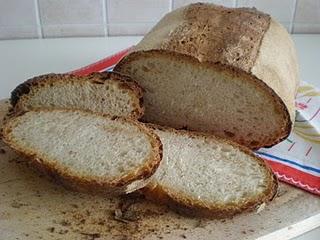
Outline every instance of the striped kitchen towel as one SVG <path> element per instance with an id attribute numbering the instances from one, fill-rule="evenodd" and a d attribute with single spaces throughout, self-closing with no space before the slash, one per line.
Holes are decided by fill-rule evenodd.
<path id="1" fill-rule="evenodd" d="M 320 90 L 304 82 L 302 82 L 298 90 L 296 101 L 296 117 L 293 131 L 287 139 L 271 148 L 263 148 L 255 153 L 264 159 L 271 167 L 280 180 L 318 195 L 320 195 Z M 120 59 L 127 54 L 130 48 L 124 50 L 90 65 L 71 72 L 78 75 L 86 75 L 92 72 L 102 72 L 111 70 Z"/>

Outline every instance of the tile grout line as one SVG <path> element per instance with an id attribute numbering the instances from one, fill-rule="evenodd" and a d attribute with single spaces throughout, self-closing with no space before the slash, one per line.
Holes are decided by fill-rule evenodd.
<path id="1" fill-rule="evenodd" d="M 41 22 L 40 13 L 39 4 L 39 0 L 34 0 L 35 10 L 36 20 L 37 26 L 37 30 L 38 38 L 43 38 L 43 31 Z"/>
<path id="2" fill-rule="evenodd" d="M 173 10 L 174 8 L 174 0 L 169 0 L 169 12 Z"/>
<path id="3" fill-rule="evenodd" d="M 294 8 L 292 14 L 289 29 L 290 27 L 290 34 L 291 34 L 293 33 L 293 29 L 294 21 L 296 13 L 297 5 L 297 0 L 294 0 L 293 2 Z"/>
<path id="4" fill-rule="evenodd" d="M 103 23 L 104 35 L 106 38 L 109 34 L 108 29 L 108 25 L 107 10 L 107 0 L 102 0 L 102 4 L 103 12 L 102 11 L 103 17 Z"/>

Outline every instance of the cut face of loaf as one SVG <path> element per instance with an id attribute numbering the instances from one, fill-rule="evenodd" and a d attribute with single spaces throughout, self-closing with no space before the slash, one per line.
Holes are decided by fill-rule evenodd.
<path id="1" fill-rule="evenodd" d="M 145 112 L 144 121 L 172 127 L 179 129 L 186 129 L 212 133 L 219 136 L 231 139 L 237 142 L 252 148 L 257 148 L 265 145 L 269 145 L 286 136 L 290 130 L 289 117 L 285 108 L 277 95 L 276 95 L 261 82 L 243 73 L 231 72 L 222 67 L 202 64 L 182 56 L 156 51 L 150 51 L 142 53 L 132 54 L 126 64 L 121 68 L 122 72 L 132 75 L 145 90 L 144 99 Z"/>
<path id="2" fill-rule="evenodd" d="M 142 90 L 138 85 L 128 77 L 117 73 L 96 73 L 86 76 L 77 76 L 69 74 L 50 74 L 36 77 L 21 84 L 11 93 L 11 102 L 16 112 L 39 109 L 43 108 L 48 109 L 77 109 L 115 116 L 131 117 L 136 119 L 141 117 L 143 113 L 142 98 Z"/>
<path id="3" fill-rule="evenodd" d="M 178 9 L 166 15 L 120 63 L 115 67 L 115 71 L 127 74 L 137 81 L 144 90 L 144 104 L 145 108 L 144 121 L 172 127 L 212 133 L 221 137 L 227 138 L 253 149 L 274 145 L 288 136 L 290 132 L 295 113 L 294 99 L 299 79 L 297 63 L 294 45 L 289 35 L 284 28 L 267 15 L 252 9 L 235 9 L 222 7 L 211 4 L 205 4 L 197 3 Z"/>
<path id="4" fill-rule="evenodd" d="M 237 213 L 247 210 L 254 209 L 260 205 L 271 200 L 275 194 L 277 189 L 277 180 L 270 170 L 265 164 L 263 160 L 254 156 L 252 152 L 242 147 L 236 145 L 224 140 L 220 140 L 208 135 L 203 135 L 185 131 L 179 131 L 171 129 L 155 128 L 155 132 L 159 136 L 163 146 L 163 159 L 151 182 L 147 186 L 144 190 L 147 197 L 157 202 L 160 201 L 167 204 L 177 211 L 192 215 L 217 218 L 229 217 Z"/>
<path id="5" fill-rule="evenodd" d="M 46 173 L 57 181 L 74 190 L 106 194 L 118 194 L 131 192 L 146 185 L 160 163 L 162 155 L 162 146 L 158 137 L 149 129 L 134 121 L 100 116 L 86 112 L 66 110 L 38 110 L 28 112 L 20 116 L 12 118 L 6 123 L 2 130 L 4 142 L 19 153 L 26 156 L 34 167 Z"/>

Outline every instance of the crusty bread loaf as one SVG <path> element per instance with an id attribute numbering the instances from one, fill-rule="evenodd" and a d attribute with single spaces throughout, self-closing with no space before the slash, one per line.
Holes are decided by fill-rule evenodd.
<path id="1" fill-rule="evenodd" d="M 180 130 L 180 131 L 167 128 L 153 126 L 163 145 L 163 158 L 158 169 L 150 182 L 143 191 L 148 198 L 157 202 L 162 202 L 167 204 L 177 211 L 192 215 L 214 218 L 220 218 L 229 217 L 237 213 L 247 210 L 251 210 L 271 200 L 274 196 L 277 190 L 277 181 L 270 168 L 266 166 L 263 160 L 257 157 L 248 149 L 228 141 L 216 138 L 212 136 Z"/>
<path id="2" fill-rule="evenodd" d="M 93 113 L 74 110 L 34 110 L 8 120 L 2 130 L 2 137 L 5 143 L 15 150 L 29 159 L 30 164 L 69 188 L 80 191 L 105 194 L 119 194 L 131 192 L 146 185 L 160 163 L 162 156 L 162 146 L 158 137 L 149 129 L 136 121 L 112 117 L 104 117 Z"/>
<path id="3" fill-rule="evenodd" d="M 254 9 L 240 8 L 234 9 L 208 4 L 197 3 L 176 10 L 166 15 L 120 63 L 115 67 L 115 71 L 128 74 L 145 89 L 144 97 L 145 109 L 144 121 L 155 123 L 172 127 L 213 133 L 219 136 L 230 139 L 253 149 L 274 145 L 287 137 L 290 132 L 295 115 L 294 99 L 299 80 L 296 55 L 294 45 L 289 35 L 284 28 L 269 16 Z"/>
<path id="4" fill-rule="evenodd" d="M 107 72 L 109 73 L 94 73 L 87 76 L 79 76 L 68 74 L 49 74 L 33 78 L 19 85 L 11 94 L 11 102 L 15 112 L 45 108 L 48 109 L 75 109 L 86 110 L 103 114 L 108 114 L 114 116 L 119 116 L 135 118 L 139 118 L 143 115 L 142 96 L 142 90 L 139 85 L 126 76 L 116 73 Z"/>

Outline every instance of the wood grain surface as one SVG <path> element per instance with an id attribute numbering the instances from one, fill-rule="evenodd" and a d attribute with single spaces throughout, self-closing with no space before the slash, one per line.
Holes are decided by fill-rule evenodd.
<path id="1" fill-rule="evenodd" d="M 254 239 L 285 227 L 289 227 L 293 224 L 320 213 L 320 199 L 313 195 L 281 183 L 278 195 L 272 203 L 259 213 L 255 212 L 241 214 L 231 219 L 219 220 L 210 220 L 181 216 L 162 206 L 158 206 L 144 200 L 142 196 L 135 194 L 129 196 L 109 199 L 101 196 L 87 195 L 69 191 L 45 178 L 28 167 L 26 161 L 13 152 L 0 141 L 0 239 L 12 240 L 17 239 L 111 239 L 219 239 Z M 0 103 L 0 115 L 1 121 L 8 111 L 9 103 L 3 99 Z"/>

